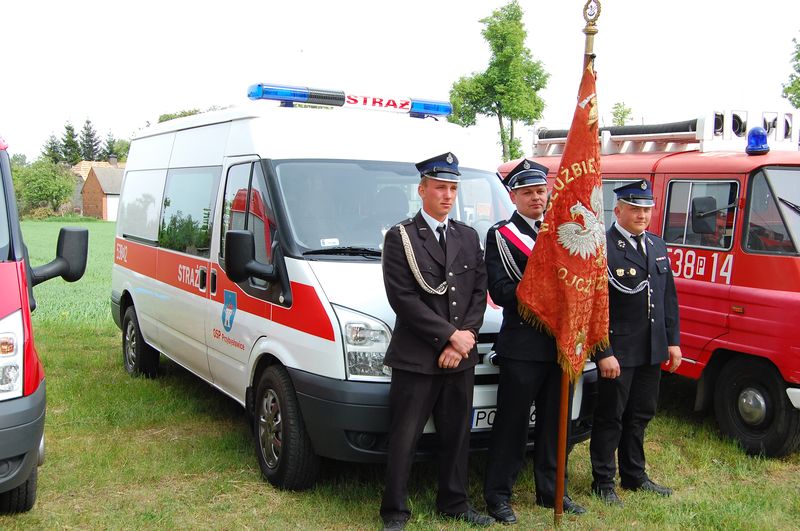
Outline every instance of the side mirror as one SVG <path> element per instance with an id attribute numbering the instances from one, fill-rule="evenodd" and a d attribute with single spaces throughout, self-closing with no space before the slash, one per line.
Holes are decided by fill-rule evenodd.
<path id="1" fill-rule="evenodd" d="M 235 283 L 245 282 L 250 276 L 266 281 L 273 282 L 278 279 L 275 266 L 261 263 L 255 259 L 255 246 L 253 233 L 243 230 L 228 230 L 225 236 L 225 263 L 227 276 Z"/>
<path id="2" fill-rule="evenodd" d="M 74 227 L 64 227 L 60 229 L 56 250 L 56 258 L 49 263 L 32 269 L 32 285 L 36 285 L 60 275 L 66 282 L 75 282 L 83 276 L 86 267 L 88 250 L 88 230 Z"/>
<path id="3" fill-rule="evenodd" d="M 692 199 L 691 208 L 691 223 L 692 231 L 697 234 L 715 234 L 717 229 L 716 222 L 716 212 L 718 211 L 715 198 L 710 196 L 698 197 Z"/>

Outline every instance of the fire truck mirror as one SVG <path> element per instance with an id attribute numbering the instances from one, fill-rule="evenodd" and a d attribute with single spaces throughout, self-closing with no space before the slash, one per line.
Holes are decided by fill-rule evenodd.
<path id="1" fill-rule="evenodd" d="M 696 197 L 692 199 L 691 208 L 691 214 L 692 232 L 699 234 L 711 234 L 715 233 L 717 229 L 716 218 L 717 207 L 715 198 L 711 196 L 705 196 L 701 197 Z"/>

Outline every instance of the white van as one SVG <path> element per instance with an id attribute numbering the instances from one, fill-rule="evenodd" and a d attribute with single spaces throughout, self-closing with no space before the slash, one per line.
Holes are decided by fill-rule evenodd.
<path id="1" fill-rule="evenodd" d="M 120 201 L 112 279 L 112 314 L 123 335 L 123 361 L 129 374 L 156 375 L 160 352 L 242 404 L 252 416 L 257 454 L 263 476 L 277 487 L 305 489 L 314 483 L 320 456 L 349 461 L 372 462 L 386 459 L 390 370 L 382 364 L 395 319 L 385 295 L 380 259 L 384 230 L 419 210 L 417 162 L 450 150 L 459 157 L 462 176 L 452 217 L 473 225 L 483 238 L 494 221 L 509 217 L 514 207 L 495 173 L 497 146 L 443 119 L 413 117 L 438 111 L 427 102 L 394 99 L 357 97 L 323 90 L 327 103 L 356 102 L 350 106 L 411 107 L 412 114 L 370 112 L 353 109 L 290 107 L 303 89 L 284 88 L 275 95 L 259 85 L 253 95 L 284 100 L 282 107 L 262 100 L 248 106 L 173 120 L 148 128 L 132 141 Z M 490 301 L 479 337 L 480 362 L 476 368 L 473 421 L 473 447 L 486 448 L 495 405 L 497 370 L 490 362 L 490 351 L 502 320 L 501 310 Z M 588 438 L 592 400 L 581 400 L 583 386 L 579 385 L 574 402 L 571 443 Z M 423 456 L 436 443 L 433 423 L 429 422 L 418 449 Z M 588 392 L 597 376 L 592 363 L 583 377 Z"/>

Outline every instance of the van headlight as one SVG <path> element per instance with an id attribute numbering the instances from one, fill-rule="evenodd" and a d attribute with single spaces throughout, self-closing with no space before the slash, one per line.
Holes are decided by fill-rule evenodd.
<path id="1" fill-rule="evenodd" d="M 339 321 L 342 330 L 347 375 L 348 379 L 370 381 L 390 381 L 391 369 L 384 365 L 384 359 L 391 337 L 391 333 L 385 324 L 374 318 L 337 305 L 332 305 Z"/>
<path id="2" fill-rule="evenodd" d="M 15 398 L 21 397 L 23 392 L 23 345 L 24 341 L 22 317 L 21 309 L 0 320 L 0 401 Z"/>

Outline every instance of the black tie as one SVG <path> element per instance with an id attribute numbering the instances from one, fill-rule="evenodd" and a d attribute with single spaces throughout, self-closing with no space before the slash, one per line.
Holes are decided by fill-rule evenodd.
<path id="1" fill-rule="evenodd" d="M 634 237 L 635 241 L 636 239 L 637 245 L 637 250 L 646 260 L 646 255 L 644 247 L 643 238 L 644 240 L 644 233 L 642 233 Z"/>
<path id="2" fill-rule="evenodd" d="M 447 251 L 446 250 L 446 241 L 445 237 L 446 225 L 441 222 L 436 229 L 439 234 L 439 243 L 446 258 Z"/>
<path id="3" fill-rule="evenodd" d="M 542 223 L 542 221 L 540 220 L 536 220 L 534 224 L 535 232 L 538 233 L 541 227 Z"/>

